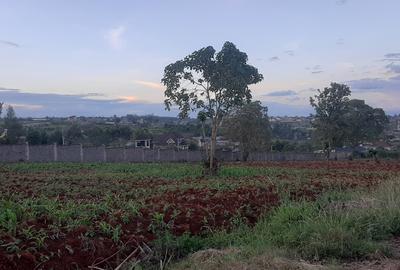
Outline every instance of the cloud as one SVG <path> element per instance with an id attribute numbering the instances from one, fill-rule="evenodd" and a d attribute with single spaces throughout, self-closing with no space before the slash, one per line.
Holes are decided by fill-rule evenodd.
<path id="1" fill-rule="evenodd" d="M 274 57 L 270 57 L 269 60 L 270 62 L 271 60 L 271 62 L 280 60 L 278 56 L 272 56 Z"/>
<path id="2" fill-rule="evenodd" d="M 137 97 L 133 96 L 123 96 L 119 98 L 119 103 L 137 103 L 139 101 Z"/>
<path id="3" fill-rule="evenodd" d="M 111 47 L 112 48 L 116 50 L 121 49 L 124 45 L 124 43 L 123 36 L 126 30 L 124 26 L 118 26 L 118 27 L 110 29 L 105 35 L 104 37 Z"/>
<path id="4" fill-rule="evenodd" d="M 287 55 L 292 56 L 296 55 L 295 54 L 294 50 L 287 50 L 285 51 L 284 51 Z"/>
<path id="5" fill-rule="evenodd" d="M 311 67 L 306 67 L 306 70 L 310 70 L 311 72 L 311 74 L 316 74 L 323 73 L 322 66 L 320 65 L 316 65 Z"/>
<path id="6" fill-rule="evenodd" d="M 339 45 L 343 45 L 344 43 L 344 39 L 343 38 L 339 38 L 338 40 L 337 38 L 336 44 Z"/>
<path id="7" fill-rule="evenodd" d="M 84 95 L 50 94 L 52 93 L 43 94 L 26 92 L 22 90 L 1 88 L 0 90 L 1 100 L 7 104 L 11 104 L 15 105 L 17 115 L 20 117 L 38 117 L 51 116 L 64 117 L 73 115 L 80 116 L 104 116 L 119 115 L 134 114 L 143 115 L 154 114 L 162 116 L 177 116 L 178 112 L 174 109 L 166 112 L 164 104 L 158 103 L 152 103 L 139 100 L 132 96 L 127 96 L 114 99 L 91 99 Z"/>
<path id="8" fill-rule="evenodd" d="M 160 90 L 164 90 L 164 88 L 162 84 L 160 83 L 153 82 L 140 80 L 135 80 L 134 83 L 144 86 L 148 88 L 151 88 Z"/>
<path id="9" fill-rule="evenodd" d="M 0 42 L 1 44 L 17 48 L 21 46 L 20 45 L 16 43 L 9 41 L 4 40 L 0 40 Z"/>
<path id="10" fill-rule="evenodd" d="M 396 64 L 392 62 L 392 63 L 389 64 L 385 66 L 390 72 L 396 73 L 400 73 L 400 65 L 398 64 Z"/>
<path id="11" fill-rule="evenodd" d="M 349 1 L 347 0 L 336 0 L 336 4 L 339 5 L 344 5 Z"/>
<path id="12" fill-rule="evenodd" d="M 14 109 L 33 110 L 39 110 L 44 108 L 43 105 L 29 104 L 13 103 L 11 103 L 7 105 L 11 105 Z"/>
<path id="13" fill-rule="evenodd" d="M 400 75 L 398 76 L 397 76 L 385 79 L 379 78 L 366 78 L 358 80 L 354 80 L 346 82 L 352 89 L 352 90 L 359 91 L 369 91 L 382 92 L 386 91 L 393 92 L 399 92 L 400 90 Z"/>
<path id="14" fill-rule="evenodd" d="M 384 55 L 384 59 L 382 60 L 387 61 L 400 61 L 400 53 L 389 53 Z"/>
<path id="15" fill-rule="evenodd" d="M 288 96 L 294 96 L 298 94 L 295 91 L 291 90 L 280 90 L 278 91 L 274 91 L 266 94 L 263 96 L 271 96 L 275 97 Z"/>

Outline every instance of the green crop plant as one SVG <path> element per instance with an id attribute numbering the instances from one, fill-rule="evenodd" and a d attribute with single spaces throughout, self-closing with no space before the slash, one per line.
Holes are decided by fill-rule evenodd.
<path id="1" fill-rule="evenodd" d="M 12 235 L 16 235 L 17 225 L 17 216 L 13 210 L 8 208 L 4 209 L 4 208 L 0 210 L 0 228 L 5 231 L 11 234 Z"/>

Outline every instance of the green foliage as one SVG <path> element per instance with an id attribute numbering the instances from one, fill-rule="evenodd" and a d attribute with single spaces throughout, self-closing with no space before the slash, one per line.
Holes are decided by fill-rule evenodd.
<path id="1" fill-rule="evenodd" d="M 349 99 L 351 92 L 349 87 L 343 84 L 331 83 L 330 87 L 325 88 L 323 91 L 318 90 L 318 94 L 314 98 L 310 97 L 310 103 L 314 108 L 316 113 L 313 125 L 315 129 L 317 137 L 323 144 L 329 157 L 330 150 L 335 147 L 339 147 L 347 142 L 352 146 L 356 146 L 364 141 L 377 139 L 384 129 L 388 122 L 388 118 L 383 110 L 379 108 L 373 108 L 367 105 L 363 100 Z"/>
<path id="2" fill-rule="evenodd" d="M 48 135 L 45 130 L 41 130 L 33 128 L 29 128 L 27 131 L 26 137 L 26 141 L 31 145 L 48 144 L 50 141 Z"/>
<path id="3" fill-rule="evenodd" d="M 383 184 L 373 192 L 329 192 L 315 202 L 299 202 L 287 201 L 259 221 L 254 228 L 241 226 L 230 232 L 220 231 L 204 239 L 205 248 L 212 248 L 238 247 L 242 250 L 242 254 L 252 256 L 271 249 L 282 249 L 291 252 L 295 252 L 303 258 L 316 260 L 335 259 L 363 258 L 376 252 L 388 254 L 391 250 L 381 241 L 400 234 L 400 189 L 397 179 Z"/>
<path id="4" fill-rule="evenodd" d="M 272 125 L 272 135 L 274 139 L 281 140 L 292 140 L 296 141 L 301 140 L 306 140 L 311 137 L 311 132 L 306 128 L 296 128 L 291 125 L 286 123 L 276 122 Z"/>
<path id="5" fill-rule="evenodd" d="M 15 235 L 16 231 L 17 222 L 17 218 L 16 214 L 11 210 L 13 209 L 5 208 L 6 209 L 2 208 L 0 214 L 0 228 L 13 235 Z"/>
<path id="6" fill-rule="evenodd" d="M 107 236 L 111 237 L 111 238 L 114 242 L 118 242 L 122 233 L 120 225 L 115 226 L 115 227 L 108 223 L 104 221 L 100 221 L 102 222 L 99 222 L 98 226 L 100 233 L 101 233 Z"/>
<path id="7" fill-rule="evenodd" d="M 255 101 L 246 104 L 231 111 L 223 121 L 223 134 L 228 138 L 236 142 L 239 142 L 243 156 L 242 158 L 246 161 L 249 153 L 257 150 L 259 151 L 264 150 L 269 148 L 269 144 L 271 137 L 271 129 L 267 112 L 267 107 L 263 107 L 260 101 Z"/>
<path id="8" fill-rule="evenodd" d="M 153 134 L 146 128 L 137 128 L 139 129 L 135 129 L 134 134 L 134 136 L 133 136 L 135 140 L 142 140 L 151 139 L 153 138 Z"/>
<path id="9" fill-rule="evenodd" d="M 18 163 L 3 165 L 0 174 L 2 181 L 0 203 L 0 235 L 14 236 L 4 245 L 0 244 L 5 252 L 26 252 L 26 241 L 33 249 L 46 248 L 46 242 L 50 246 L 52 241 L 73 232 L 77 238 L 92 237 L 100 239 L 112 239 L 118 248 L 124 249 L 126 236 L 152 234 L 158 238 L 149 244 L 154 256 L 154 263 L 159 263 L 161 258 L 181 258 L 194 251 L 210 248 L 238 247 L 244 256 L 257 254 L 271 248 L 289 250 L 307 259 L 343 259 L 353 257 L 363 258 L 376 251 L 386 253 L 387 249 L 381 242 L 400 234 L 400 186 L 397 181 L 389 182 L 372 191 L 342 192 L 340 182 L 345 178 L 389 180 L 394 175 L 394 171 L 349 171 L 342 169 L 310 168 L 265 167 L 227 165 L 222 168 L 220 174 L 209 181 L 201 177 L 201 165 L 185 164 L 120 164 L 116 163 L 90 164 L 66 163 Z M 246 211 L 239 211 L 225 220 L 229 225 L 225 231 L 212 226 L 214 215 L 212 208 L 206 208 L 209 213 L 204 219 L 202 231 L 196 236 L 185 233 L 180 236 L 171 235 L 180 219 L 180 209 L 163 196 L 179 196 L 187 191 L 196 196 L 196 191 L 206 189 L 222 196 L 227 192 L 243 187 L 269 187 L 272 183 L 275 187 L 283 205 L 268 213 L 253 227 L 247 224 Z M 320 180 L 325 192 L 331 191 L 313 202 L 301 202 L 285 201 L 285 193 L 305 187 L 311 191 L 318 186 L 313 184 L 316 178 Z M 133 233 L 130 222 L 142 223 L 143 227 Z M 184 218 L 198 218 L 195 212 L 187 211 Z M 12 193 L 13 187 L 18 187 L 20 191 Z M 332 188 L 328 183 L 334 183 Z"/>
<path id="10" fill-rule="evenodd" d="M 199 250 L 206 247 L 206 242 L 203 237 L 197 236 L 192 236 L 186 233 L 180 236 L 175 236 L 168 232 L 161 236 L 153 242 L 153 248 L 158 251 L 162 255 L 167 251 L 176 259 L 181 258 L 191 253 Z"/>
<path id="11" fill-rule="evenodd" d="M 331 83 L 330 87 L 326 87 L 323 91 L 318 90 L 318 94 L 310 98 L 310 102 L 315 111 L 315 119 L 313 123 L 318 138 L 323 144 L 327 151 L 328 155 L 333 147 L 341 146 L 344 142 L 345 138 L 345 129 L 346 125 L 343 116 L 346 110 L 346 105 L 349 100 L 348 96 L 350 96 L 351 91 L 347 85 L 335 83 Z"/>
<path id="12" fill-rule="evenodd" d="M 168 110 L 172 104 L 178 105 L 181 117 L 186 117 L 191 109 L 201 109 L 206 113 L 208 117 L 219 117 L 233 107 L 242 105 L 245 100 L 250 100 L 251 96 L 248 85 L 256 83 L 262 80 L 263 78 L 256 68 L 247 64 L 248 57 L 245 53 L 238 50 L 234 44 L 230 42 L 226 42 L 221 51 L 215 54 L 215 49 L 210 46 L 194 52 L 185 58 L 167 66 L 165 69 L 162 81 L 167 88 L 165 92 L 166 99 L 165 103 Z M 191 85 L 183 84 L 185 82 Z"/>
<path id="13" fill-rule="evenodd" d="M 7 144 L 15 144 L 19 142 L 20 137 L 24 134 L 23 127 L 16 116 L 15 112 L 12 106 L 8 106 L 5 118 L 4 119 L 4 126 L 3 126 L 7 131 L 4 142 Z"/>
<path id="14" fill-rule="evenodd" d="M 375 243 L 372 243 L 370 239 L 357 230 L 355 220 L 351 216 L 321 211 L 314 205 L 310 203 L 294 204 L 284 205 L 278 208 L 267 222 L 268 223 L 259 226 L 266 226 L 265 230 L 269 232 L 268 236 L 269 240 L 272 244 L 277 246 L 296 250 L 303 256 L 307 258 L 317 259 L 336 258 L 359 258 L 373 252 L 380 247 Z"/>
<path id="15" fill-rule="evenodd" d="M 59 145 L 62 145 L 63 143 L 63 135 L 61 130 L 60 129 L 56 129 L 56 130 L 49 134 L 48 137 L 49 137 L 48 139 L 49 143 L 55 143 Z"/>
<path id="16" fill-rule="evenodd" d="M 65 134 L 65 138 L 66 144 L 74 144 L 81 143 L 83 140 L 83 136 L 82 129 L 80 125 L 76 123 L 74 123 L 66 130 Z"/>
<path id="17" fill-rule="evenodd" d="M 172 105 L 177 105 L 180 111 L 179 116 L 182 118 L 188 117 L 190 111 L 200 110 L 212 120 L 212 130 L 209 162 L 210 172 L 214 170 L 214 159 L 217 130 L 222 119 L 230 109 L 238 106 L 242 106 L 245 102 L 249 102 L 251 98 L 251 92 L 248 86 L 259 82 L 264 78 L 256 68 L 247 63 L 248 59 L 247 54 L 238 50 L 234 44 L 230 42 L 225 42 L 220 52 L 216 53 L 215 49 L 211 46 L 206 47 L 194 52 L 183 59 L 169 65 L 165 68 L 162 82 L 166 87 L 165 94 L 165 104 L 168 111 Z"/>
<path id="18" fill-rule="evenodd" d="M 344 115 L 343 115 L 346 126 L 346 139 L 350 144 L 352 146 L 356 146 L 361 143 L 367 141 L 376 140 L 383 131 L 385 127 L 389 122 L 388 118 L 383 110 L 379 108 L 373 108 L 368 105 L 362 100 L 353 99 L 347 102 L 346 111 Z"/>

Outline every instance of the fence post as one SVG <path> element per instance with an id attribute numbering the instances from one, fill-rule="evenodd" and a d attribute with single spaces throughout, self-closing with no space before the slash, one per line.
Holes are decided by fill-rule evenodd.
<path id="1" fill-rule="evenodd" d="M 58 160 L 58 154 L 57 143 L 54 143 L 53 146 L 54 160 L 56 163 Z"/>
<path id="2" fill-rule="evenodd" d="M 26 142 L 26 161 L 29 161 L 30 159 L 30 153 L 29 144 L 30 143 Z"/>
<path id="3" fill-rule="evenodd" d="M 84 161 L 83 150 L 83 146 L 84 145 L 80 144 L 80 161 L 83 162 Z"/>
<path id="4" fill-rule="evenodd" d="M 160 148 L 158 148 L 157 151 L 157 160 L 160 161 Z"/>
<path id="5" fill-rule="evenodd" d="M 146 149 L 142 148 L 142 162 L 145 162 L 145 150 Z"/>
<path id="6" fill-rule="evenodd" d="M 124 146 L 123 151 L 123 161 L 126 162 L 127 158 L 126 152 L 126 148 Z"/>
<path id="7" fill-rule="evenodd" d="M 107 159 L 106 148 L 104 144 L 102 145 L 103 149 L 103 162 L 107 162 Z"/>
<path id="8" fill-rule="evenodd" d="M 173 161 L 176 161 L 176 152 L 174 148 L 173 151 Z"/>

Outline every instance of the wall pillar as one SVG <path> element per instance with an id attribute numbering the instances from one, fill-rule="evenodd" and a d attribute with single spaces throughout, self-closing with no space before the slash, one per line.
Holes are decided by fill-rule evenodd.
<path id="1" fill-rule="evenodd" d="M 84 160 L 83 150 L 83 146 L 84 145 L 80 144 L 80 162 L 83 162 Z"/>
<path id="2" fill-rule="evenodd" d="M 103 151 L 103 162 L 107 162 L 107 157 L 106 148 L 104 144 L 102 145 Z"/>
<path id="3" fill-rule="evenodd" d="M 55 143 L 54 142 L 53 147 L 54 161 L 57 162 L 58 160 L 58 152 L 57 143 Z"/>
<path id="4" fill-rule="evenodd" d="M 29 144 L 30 143 L 26 142 L 26 149 L 25 147 L 26 151 L 25 150 L 26 153 L 26 161 L 30 161 L 30 151 Z"/>

